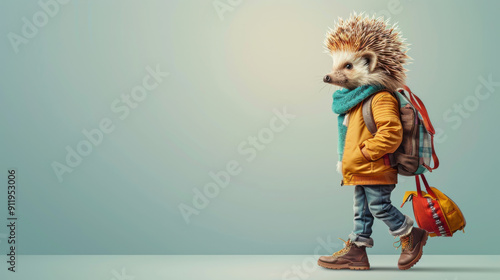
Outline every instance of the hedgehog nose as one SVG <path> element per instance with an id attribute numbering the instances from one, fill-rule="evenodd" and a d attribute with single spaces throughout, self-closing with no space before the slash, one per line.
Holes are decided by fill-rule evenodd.
<path id="1" fill-rule="evenodd" d="M 331 81 L 331 77 L 329 75 L 325 75 L 323 79 L 324 82 L 326 83 L 330 83 Z"/>

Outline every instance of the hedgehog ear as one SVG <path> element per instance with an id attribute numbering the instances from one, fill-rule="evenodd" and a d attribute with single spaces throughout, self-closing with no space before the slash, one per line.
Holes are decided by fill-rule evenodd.
<path id="1" fill-rule="evenodd" d="M 365 61 L 366 59 L 366 64 L 368 67 L 370 72 L 373 72 L 375 69 L 377 62 L 377 58 L 375 53 L 371 51 L 365 51 L 361 56 Z"/>

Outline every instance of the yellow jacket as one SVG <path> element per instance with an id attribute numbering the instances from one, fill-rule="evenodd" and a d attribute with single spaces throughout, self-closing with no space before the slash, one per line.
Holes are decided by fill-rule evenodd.
<path id="1" fill-rule="evenodd" d="M 363 185 L 386 184 L 397 184 L 397 170 L 389 166 L 388 159 L 384 160 L 384 155 L 395 152 L 402 140 L 403 132 L 399 115 L 398 104 L 397 100 L 387 91 L 383 91 L 375 94 L 371 105 L 374 120 L 378 130 L 375 136 L 370 133 L 366 127 L 363 119 L 361 102 L 349 111 L 348 124 L 346 135 L 343 159 L 342 160 L 342 172 L 343 176 L 342 185 Z"/>

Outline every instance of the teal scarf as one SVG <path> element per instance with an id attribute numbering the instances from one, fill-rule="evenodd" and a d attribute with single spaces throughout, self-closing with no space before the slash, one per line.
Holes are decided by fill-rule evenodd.
<path id="1" fill-rule="evenodd" d="M 338 131 L 339 135 L 338 140 L 338 150 L 339 160 L 341 163 L 343 155 L 347 128 L 343 123 L 345 118 L 346 113 L 352 108 L 374 93 L 379 91 L 384 88 L 381 86 L 369 85 L 365 85 L 356 88 L 352 90 L 347 89 L 343 89 L 335 91 L 333 95 L 333 100 L 332 109 L 334 113 L 339 114 L 338 119 Z"/>

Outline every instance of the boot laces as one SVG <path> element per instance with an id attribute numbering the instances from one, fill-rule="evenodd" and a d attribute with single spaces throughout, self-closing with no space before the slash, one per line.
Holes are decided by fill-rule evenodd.
<path id="1" fill-rule="evenodd" d="M 341 256 L 346 254 L 350 249 L 351 245 L 352 247 L 352 243 L 349 238 L 347 241 L 346 241 L 341 238 L 337 238 L 344 242 L 344 248 L 332 254 L 334 255 L 331 256 L 336 257 Z"/>
<path id="2" fill-rule="evenodd" d="M 397 249 L 401 247 L 403 252 L 409 249 L 411 250 L 413 241 L 413 236 L 411 233 L 405 236 L 401 236 L 399 240 L 393 243 L 393 246 Z M 397 247 L 396 245 L 399 241 L 399 245 Z"/>

